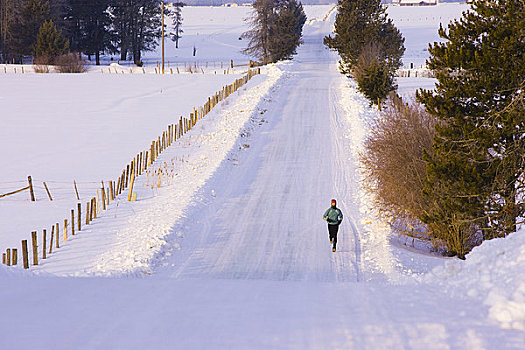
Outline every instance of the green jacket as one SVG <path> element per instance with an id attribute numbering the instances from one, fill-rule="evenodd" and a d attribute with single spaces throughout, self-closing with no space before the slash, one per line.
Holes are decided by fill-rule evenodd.
<path id="1" fill-rule="evenodd" d="M 340 209 L 336 207 L 331 207 L 323 214 L 323 219 L 327 221 L 329 225 L 338 225 L 342 222 L 343 218 L 343 215 Z"/>

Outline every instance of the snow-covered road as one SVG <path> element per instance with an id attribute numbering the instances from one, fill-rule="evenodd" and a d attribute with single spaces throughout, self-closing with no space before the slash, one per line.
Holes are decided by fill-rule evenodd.
<path id="1" fill-rule="evenodd" d="M 332 254 L 325 223 L 321 218 L 324 211 L 329 207 L 331 198 L 337 196 L 347 214 L 355 211 L 349 199 L 355 195 L 352 191 L 356 181 L 347 175 L 348 168 L 341 161 L 343 152 L 341 143 L 343 128 L 336 125 L 337 96 L 333 93 L 341 79 L 333 54 L 319 46 L 320 38 L 316 36 L 314 41 L 308 38 L 297 59 L 284 66 L 285 72 L 269 98 L 265 100 L 262 117 L 265 121 L 243 144 L 245 148 L 237 161 L 238 165 L 225 176 L 222 170 L 220 178 L 212 179 L 203 191 L 215 191 L 213 200 L 194 205 L 180 226 L 180 231 L 186 232 L 182 251 L 174 255 L 165 273 L 180 278 L 217 278 L 332 281 L 355 281 L 358 277 L 358 263 L 359 241 L 353 230 L 352 215 L 347 215 L 340 235 L 338 254 Z"/>

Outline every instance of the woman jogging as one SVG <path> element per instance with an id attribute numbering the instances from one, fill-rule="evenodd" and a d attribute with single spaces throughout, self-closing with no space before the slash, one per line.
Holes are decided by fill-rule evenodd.
<path id="1" fill-rule="evenodd" d="M 331 207 L 324 212 L 323 219 L 328 222 L 328 227 L 330 242 L 333 246 L 332 251 L 336 252 L 337 236 L 338 229 L 343 219 L 343 215 L 340 209 L 336 207 L 336 200 L 332 198 L 331 203 Z"/>

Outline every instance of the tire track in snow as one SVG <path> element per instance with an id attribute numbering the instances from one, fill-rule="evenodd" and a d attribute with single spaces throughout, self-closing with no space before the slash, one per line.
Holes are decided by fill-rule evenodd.
<path id="1" fill-rule="evenodd" d="M 344 221 L 348 224 L 343 228 L 349 228 L 352 234 L 354 243 L 354 256 L 351 260 L 355 270 L 355 277 L 356 281 L 361 281 L 361 244 L 359 232 L 354 222 L 356 215 L 359 215 L 358 202 L 354 199 L 358 195 L 358 191 L 355 186 L 359 186 L 358 181 L 355 175 L 355 171 L 357 164 L 357 160 L 350 157 L 351 153 L 349 148 L 348 141 L 345 137 L 347 130 L 347 126 L 342 119 L 340 115 L 341 114 L 339 102 L 341 97 L 337 95 L 336 91 L 333 86 L 330 86 L 331 115 L 332 129 L 334 133 L 333 141 L 335 153 L 334 159 L 335 165 L 335 169 L 337 176 L 334 180 L 334 190 L 338 198 L 344 198 L 344 201 L 340 201 L 342 210 L 345 217 Z"/>

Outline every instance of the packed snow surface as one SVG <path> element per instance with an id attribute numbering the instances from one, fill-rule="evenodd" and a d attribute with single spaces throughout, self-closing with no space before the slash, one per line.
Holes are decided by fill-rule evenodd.
<path id="1" fill-rule="evenodd" d="M 215 108 L 188 133 L 160 156 L 149 173 L 136 179 L 137 202 L 127 202 L 125 196 L 112 203 L 106 212 L 29 271 L 0 265 L 0 340 L 3 348 L 80 349 L 470 349 L 525 349 L 525 231 L 520 231 L 506 238 L 486 242 L 469 254 L 466 261 L 447 259 L 405 247 L 401 240 L 392 237 L 388 226 L 376 218 L 370 197 L 361 189 L 359 156 L 370 120 L 378 115 L 357 90 L 354 83 L 337 71 L 337 56 L 322 46 L 322 38 L 333 28 L 333 6 L 305 7 L 309 16 L 302 45 L 293 60 L 272 65 Z M 166 127 L 239 75 L 191 74 L 161 76 L 150 74 L 108 76 L 94 71 L 82 76 L 0 76 L 1 146 L 7 159 L 0 181 L 7 189 L 10 181 L 24 182 L 27 174 L 53 185 L 58 198 L 50 203 L 41 187 L 33 204 L 24 193 L 0 200 L 1 244 L 15 247 L 34 230 L 46 227 L 63 218 L 75 202 L 72 180 L 79 182 L 82 204 L 91 197 L 101 181 L 119 175 L 122 166 Z M 205 9 L 213 18 L 209 27 L 197 22 L 209 45 L 222 39 L 221 31 L 228 32 L 230 42 L 245 29 L 235 11 Z M 338 252 L 331 253 L 326 226 L 320 217 L 334 197 L 345 215 L 339 234 Z M 449 6 L 438 6 L 432 11 L 448 13 Z M 412 8 L 402 14 L 409 19 Z M 215 22 L 224 23 L 214 31 Z"/>

